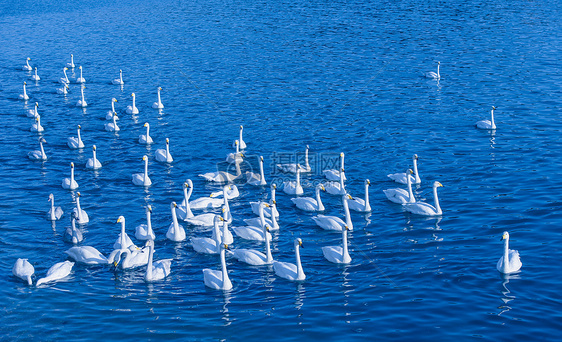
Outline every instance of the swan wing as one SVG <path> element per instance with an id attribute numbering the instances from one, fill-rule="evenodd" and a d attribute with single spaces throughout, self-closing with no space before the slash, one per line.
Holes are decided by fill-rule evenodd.
<path id="1" fill-rule="evenodd" d="M 325 246 L 327 247 L 322 247 L 322 251 L 325 258 L 329 261 L 333 263 L 343 263 L 343 251 L 342 247 L 338 246 Z"/>
<path id="2" fill-rule="evenodd" d="M 423 202 L 417 202 L 415 203 L 408 203 L 404 204 L 404 208 L 408 211 L 412 213 L 420 215 L 431 216 L 438 215 L 437 210 L 435 207 L 427 203 Z"/>
<path id="3" fill-rule="evenodd" d="M 395 189 L 391 189 L 383 190 L 384 193 L 389 200 L 395 203 L 402 204 L 407 203 L 409 199 L 409 195 L 407 191 L 405 189 L 397 188 L 393 188 Z"/>
<path id="4" fill-rule="evenodd" d="M 343 227 L 345 227 L 346 224 L 341 218 L 333 216 L 318 215 L 314 217 L 312 217 L 312 218 L 318 226 L 319 226 L 324 229 L 328 230 L 332 230 L 341 231 Z"/>
<path id="5" fill-rule="evenodd" d="M 290 280 L 295 280 L 297 277 L 297 266 L 291 263 L 285 262 L 274 261 L 273 264 L 274 269 L 276 274 L 281 277 Z"/>
<path id="6" fill-rule="evenodd" d="M 237 249 L 233 251 L 233 256 L 240 261 L 252 265 L 263 265 L 267 263 L 266 261 L 267 259 L 263 253 L 256 250 L 250 249 Z"/>
<path id="7" fill-rule="evenodd" d="M 223 272 L 215 270 L 207 269 L 203 269 L 204 279 L 204 281 L 205 285 L 211 288 L 216 289 L 222 289 L 223 284 L 222 273 Z"/>
<path id="8" fill-rule="evenodd" d="M 317 201 L 313 198 L 309 197 L 302 197 L 300 198 L 291 198 L 291 200 L 296 206 L 298 208 L 305 211 L 317 211 L 319 210 Z"/>

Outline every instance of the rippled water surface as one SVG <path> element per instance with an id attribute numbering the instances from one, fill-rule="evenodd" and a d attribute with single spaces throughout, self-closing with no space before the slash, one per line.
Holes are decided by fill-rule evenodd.
<path id="1" fill-rule="evenodd" d="M 271 1 L 148 1 L 130 2 L 90 1 L 62 3 L 0 0 L 0 112 L 2 120 L 0 139 L 0 335 L 2 340 L 219 340 L 364 340 L 368 339 L 423 340 L 477 339 L 496 340 L 556 340 L 562 328 L 559 267 L 561 237 L 562 91 L 560 4 L 534 1 L 465 2 Z M 243 171 L 257 168 L 257 156 L 264 155 L 266 180 L 280 184 L 291 176 L 278 173 L 273 165 L 283 159 L 300 158 L 309 144 L 313 173 L 301 176 L 306 195 L 312 195 L 325 167 L 336 165 L 339 152 L 345 152 L 347 188 L 353 196 L 364 197 L 363 182 L 369 178 L 372 214 L 351 213 L 355 230 L 348 235 L 352 263 L 341 267 L 325 261 L 320 247 L 341 243 L 341 234 L 319 229 L 309 214 L 296 209 L 280 188 L 277 197 L 281 229 L 273 233 L 272 250 L 277 261 L 294 261 L 293 239 L 300 236 L 305 244 L 301 252 L 306 281 L 294 284 L 276 276 L 271 267 L 247 266 L 230 257 L 226 260 L 234 288 L 226 293 L 204 287 L 202 268 L 220 268 L 219 257 L 196 254 L 188 242 L 173 243 L 164 236 L 171 219 L 170 202 L 182 200 L 181 186 L 188 177 L 194 181 L 193 199 L 221 188 L 207 183 L 197 174 L 216 170 L 238 136 L 238 125 L 244 125 L 244 138 L 248 145 Z M 50 266 L 67 258 L 64 252 L 72 246 L 63 239 L 78 192 L 61 188 L 62 178 L 67 177 L 74 161 L 82 204 L 91 221 L 82 227 L 85 243 L 108 255 L 119 232 L 118 216 L 125 216 L 129 235 L 134 237 L 134 227 L 145 221 L 144 206 L 152 204 L 157 259 L 173 258 L 171 275 L 161 282 L 145 284 L 143 269 L 119 272 L 109 267 L 76 265 L 69 279 L 45 287 L 28 286 L 10 273 L 16 258 L 28 258 L 35 268 L 34 281 L 44 276 Z M 386 199 L 382 190 L 396 186 L 385 175 L 406 170 L 417 153 L 422 183 L 413 189 L 420 200 L 432 201 L 431 183 L 438 180 L 443 217 L 430 219 L 410 214 Z M 67 96 L 56 94 L 63 68 L 71 53 L 84 70 L 88 108 L 76 108 L 81 88 L 72 82 Z M 253 216 L 248 202 L 269 198 L 269 187 L 255 187 L 239 182 L 240 197 L 229 202 L 236 227 Z M 523 267 L 517 275 L 503 276 L 495 269 L 502 252 L 501 233 L 508 230 L 511 247 L 520 251 Z M 28 131 L 33 121 L 24 114 L 38 102 L 48 161 L 29 161 L 27 153 L 38 148 L 38 134 Z M 132 185 L 131 173 L 142 172 L 144 155 L 149 155 L 149 172 L 154 185 L 145 189 Z M 115 96 L 121 131 L 116 134 L 104 131 L 105 116 Z M 53 225 L 46 218 L 50 192 L 66 213 Z M 344 217 L 340 198 L 323 193 L 326 214 Z M 475 129 L 474 122 L 488 118 L 491 106 L 496 106 L 496 132 Z M 65 143 L 80 123 L 86 148 L 71 151 Z M 168 166 L 154 160 L 155 149 L 163 148 L 168 137 L 174 162 Z M 84 168 L 94 143 L 103 168 L 95 173 Z M 148 121 L 156 144 L 147 147 L 136 142 Z M 42 78 L 39 82 L 30 81 L 31 72 L 20 70 L 28 56 Z M 210 232 L 184 224 L 188 237 L 209 236 Z M 262 244 L 236 239 L 231 248 L 262 248 Z M 124 113 L 135 92 L 139 115 Z M 440 60 L 441 81 L 425 78 L 424 73 L 435 70 Z M 160 85 L 164 110 L 151 109 Z M 30 101 L 17 100 L 25 80 Z M 123 69 L 124 87 L 110 84 Z M 69 75 L 72 80 L 80 73 L 76 67 Z"/>

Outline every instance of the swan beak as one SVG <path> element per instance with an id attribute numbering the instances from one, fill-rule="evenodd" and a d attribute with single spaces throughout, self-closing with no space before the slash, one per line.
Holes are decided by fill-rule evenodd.
<path id="1" fill-rule="evenodd" d="M 177 205 L 174 201 L 173 206 L 176 207 L 177 207 Z"/>
<path id="2" fill-rule="evenodd" d="M 149 212 L 152 212 L 152 208 L 149 204 L 148 207 L 147 206 Z"/>
<path id="3" fill-rule="evenodd" d="M 304 248 L 304 243 L 303 245 L 302 241 L 299 241 L 299 246 L 302 248 Z"/>
<path id="4" fill-rule="evenodd" d="M 225 251 L 226 250 L 230 250 L 229 246 L 227 245 L 229 244 L 224 244 Z"/>
<path id="5" fill-rule="evenodd" d="M 118 264 L 115 260 L 113 263 L 114 268 L 115 266 L 116 268 Z"/>
<path id="6" fill-rule="evenodd" d="M 350 230 L 348 226 L 346 224 L 345 226 L 345 230 L 349 231 Z"/>
<path id="7" fill-rule="evenodd" d="M 443 187 L 443 185 L 439 182 L 438 181 L 438 186 L 441 187 Z"/>
<path id="8" fill-rule="evenodd" d="M 270 207 L 270 205 L 266 203 L 264 203 L 265 208 L 266 207 Z"/>
<path id="9" fill-rule="evenodd" d="M 271 203 L 276 204 L 276 201 L 275 200 Z"/>
<path id="10" fill-rule="evenodd" d="M 77 192 L 77 196 L 80 197 L 81 195 L 81 193 L 79 192 Z"/>
<path id="11" fill-rule="evenodd" d="M 321 189 L 321 190 L 326 191 L 324 186 L 322 184 Z"/>

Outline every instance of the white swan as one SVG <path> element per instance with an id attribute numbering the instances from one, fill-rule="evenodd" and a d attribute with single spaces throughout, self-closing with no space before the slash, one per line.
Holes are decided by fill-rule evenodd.
<path id="1" fill-rule="evenodd" d="M 29 100 L 30 97 L 27 95 L 26 88 L 26 82 L 23 82 L 23 94 L 21 94 L 19 95 L 19 99 L 26 101 Z"/>
<path id="2" fill-rule="evenodd" d="M 242 150 L 246 149 L 247 145 L 243 139 L 243 127 L 244 126 L 240 125 L 239 135 L 239 139 L 234 141 L 232 145 L 232 147 L 236 147 L 236 142 L 238 141 L 239 148 Z"/>
<path id="3" fill-rule="evenodd" d="M 359 212 L 371 212 L 371 208 L 369 200 L 369 194 L 368 190 L 370 185 L 370 182 L 367 178 L 364 182 L 365 195 L 365 199 L 357 198 L 359 197 L 354 197 L 353 200 L 347 202 L 350 209 Z"/>
<path id="4" fill-rule="evenodd" d="M 76 83 L 82 84 L 87 82 L 86 81 L 84 77 L 83 78 L 82 66 L 79 66 L 80 73 L 80 77 L 76 78 Z"/>
<path id="5" fill-rule="evenodd" d="M 119 73 L 119 78 L 117 78 L 113 80 L 112 79 L 112 84 L 117 85 L 124 85 L 124 82 L 122 76 L 122 71 L 120 68 Z"/>
<path id="6" fill-rule="evenodd" d="M 39 286 L 45 283 L 51 282 L 55 282 L 62 279 L 66 277 L 70 274 L 75 263 L 67 260 L 67 261 L 57 263 L 50 267 L 45 277 L 42 278 L 37 281 L 36 286 Z"/>
<path id="7" fill-rule="evenodd" d="M 147 223 L 145 224 L 140 224 L 140 225 L 136 227 L 135 235 L 136 239 L 141 240 L 155 240 L 155 236 L 151 223 L 151 219 L 152 207 L 149 205 L 147 205 L 146 210 L 146 217 Z"/>
<path id="8" fill-rule="evenodd" d="M 28 154 L 28 158 L 32 160 L 40 160 L 44 161 L 48 159 L 46 154 L 45 153 L 43 145 L 43 143 L 46 143 L 45 139 L 41 137 L 39 138 L 40 150 L 38 150 L 30 151 Z"/>
<path id="9" fill-rule="evenodd" d="M 144 173 L 136 173 L 132 175 L 132 181 L 135 185 L 140 186 L 149 186 L 153 183 L 152 182 L 148 175 L 148 158 L 145 154 L 142 159 L 144 162 Z"/>
<path id="10" fill-rule="evenodd" d="M 279 218 L 279 213 L 276 208 L 276 205 L 275 207 L 271 206 L 271 204 L 276 203 L 276 186 L 274 183 L 270 185 L 271 197 L 269 202 L 270 206 L 265 208 L 264 209 L 264 216 L 267 217 L 271 217 L 272 212 L 274 213 L 277 218 Z M 259 212 L 260 202 L 250 202 L 251 207 L 254 214 L 259 216 Z"/>
<path id="11" fill-rule="evenodd" d="M 260 223 L 258 226 L 254 226 L 232 227 L 236 235 L 244 239 L 248 240 L 261 241 L 265 241 L 265 237 L 263 227 L 266 226 L 265 220 L 263 212 L 263 209 L 267 204 L 263 202 L 260 202 Z M 271 241 L 271 236 L 269 232 L 265 233 L 270 235 L 268 237 Z"/>
<path id="12" fill-rule="evenodd" d="M 238 187 L 234 184 L 230 184 L 225 186 L 224 186 L 220 191 L 212 192 L 209 197 L 214 198 L 226 197 L 228 200 L 233 199 L 239 197 L 240 195 Z"/>
<path id="13" fill-rule="evenodd" d="M 304 249 L 301 238 L 296 238 L 294 241 L 295 256 L 296 260 L 296 265 L 288 262 L 273 261 L 273 265 L 275 272 L 278 276 L 286 279 L 292 281 L 301 281 L 305 280 L 306 276 L 303 270 L 301 262 L 300 255 L 299 247 Z"/>
<path id="14" fill-rule="evenodd" d="M 158 87 L 157 94 L 157 102 L 154 102 L 152 106 L 152 108 L 157 109 L 163 109 L 164 107 L 164 106 L 161 101 L 161 95 L 160 93 L 162 89 L 161 87 Z"/>
<path id="15" fill-rule="evenodd" d="M 223 214 L 222 223 L 223 221 L 222 229 L 218 231 L 218 237 L 213 229 L 213 234 L 212 238 L 215 239 L 220 242 L 227 244 L 232 244 L 234 241 L 233 236 L 228 227 L 229 224 L 227 220 L 224 219 L 224 215 L 227 209 L 223 207 Z"/>
<path id="16" fill-rule="evenodd" d="M 76 228 L 76 216 L 74 212 L 71 215 L 71 226 L 66 229 L 65 234 L 65 239 L 69 240 L 71 242 L 75 245 L 82 242 L 83 240 L 83 235 L 81 231 Z"/>
<path id="17" fill-rule="evenodd" d="M 63 68 L 64 77 L 63 77 L 59 79 L 59 83 L 60 83 L 64 85 L 71 83 L 67 76 L 66 71 L 69 69 L 66 67 Z"/>
<path id="18" fill-rule="evenodd" d="M 89 222 L 89 217 L 86 211 L 82 209 L 80 203 L 80 199 L 81 195 L 80 192 L 77 192 L 76 202 L 76 206 L 73 210 L 76 220 L 79 224 L 84 224 Z"/>
<path id="19" fill-rule="evenodd" d="M 133 105 L 127 106 L 126 111 L 127 114 L 138 114 L 139 112 L 138 108 L 136 106 L 136 97 L 135 93 L 133 93 L 131 94 L 132 98 L 132 104 Z"/>
<path id="20" fill-rule="evenodd" d="M 268 232 L 269 228 L 265 225 L 263 228 L 263 234 L 265 238 L 265 254 L 261 252 L 254 249 L 237 249 L 233 251 L 233 256 L 240 261 L 252 265 L 264 265 L 273 263 L 273 258 L 271 252 L 269 235 Z"/>
<path id="21" fill-rule="evenodd" d="M 267 184 L 264 173 L 264 160 L 263 156 L 260 156 L 259 162 L 259 166 L 260 170 L 259 174 L 247 171 L 246 174 L 247 183 L 251 185 L 258 186 L 263 186 Z"/>
<path id="22" fill-rule="evenodd" d="M 71 171 L 70 178 L 64 178 L 62 182 L 62 187 L 65 189 L 74 190 L 78 188 L 79 186 L 77 182 L 75 181 L 74 176 L 74 164 L 75 163 L 71 162 L 70 167 L 71 167 Z"/>
<path id="23" fill-rule="evenodd" d="M 498 261 L 496 266 L 498 271 L 502 273 L 507 274 L 513 273 L 519 271 L 522 266 L 520 259 L 519 252 L 516 250 L 509 250 L 509 234 L 506 230 L 501 237 L 504 242 L 504 249 L 503 254 Z"/>
<path id="24" fill-rule="evenodd" d="M 81 87 L 81 96 L 80 100 L 77 101 L 76 106 L 79 107 L 83 107 L 81 108 L 87 107 L 88 104 L 87 103 L 84 96 L 84 89 L 86 88 L 83 84 Z"/>
<path id="25" fill-rule="evenodd" d="M 333 263 L 342 264 L 347 264 L 351 262 L 351 258 L 349 254 L 348 249 L 347 235 L 348 227 L 346 226 L 342 231 L 342 247 L 338 246 L 328 246 L 322 247 L 322 251 L 325 258 L 329 261 Z"/>
<path id="26" fill-rule="evenodd" d="M 303 189 L 300 182 L 300 175 L 301 171 L 300 168 L 300 164 L 298 169 L 297 167 L 296 174 L 296 181 L 285 181 L 284 184 L 283 191 L 288 194 L 291 195 L 300 195 L 304 193 Z"/>
<path id="27" fill-rule="evenodd" d="M 28 57 L 26 60 L 26 66 L 25 64 L 22 68 L 22 70 L 26 71 L 30 71 L 33 70 L 31 66 L 29 65 L 29 61 L 32 59 Z"/>
<path id="28" fill-rule="evenodd" d="M 34 81 L 39 81 L 41 78 L 38 76 L 37 71 L 37 67 L 35 67 L 34 70 L 35 71 L 34 75 L 31 76 L 31 79 Z"/>
<path id="29" fill-rule="evenodd" d="M 48 212 L 47 213 L 48 219 L 52 221 L 59 220 L 62 216 L 64 212 L 60 206 L 55 206 L 54 201 L 54 195 L 51 193 L 49 196 L 48 200 L 51 204 L 51 206 Z"/>
<path id="30" fill-rule="evenodd" d="M 344 169 L 341 169 L 339 182 L 332 181 L 328 182 L 326 182 L 325 187 L 326 191 L 330 194 L 335 195 L 344 195 L 347 193 L 344 182 L 345 173 Z"/>
<path id="31" fill-rule="evenodd" d="M 278 169 L 282 172 L 287 173 L 296 173 L 299 169 L 301 173 L 306 173 L 311 172 L 311 168 L 309 164 L 309 160 L 308 155 L 309 146 L 307 144 L 305 152 L 305 164 L 304 168 L 301 164 L 296 163 L 280 164 L 276 165 Z"/>
<path id="32" fill-rule="evenodd" d="M 345 222 L 340 218 L 335 216 L 331 216 L 319 215 L 312 217 L 316 224 L 322 228 L 328 230 L 332 230 L 341 231 L 344 227 L 348 227 L 349 231 L 353 230 L 353 226 L 348 205 L 348 199 L 353 199 L 350 195 L 346 194 L 347 195 L 342 196 L 342 200 L 344 209 L 345 217 Z"/>
<path id="33" fill-rule="evenodd" d="M 72 149 L 77 149 L 84 148 L 85 145 L 84 144 L 81 138 L 81 125 L 78 125 L 77 128 L 77 137 L 69 137 L 67 140 L 67 145 Z"/>
<path id="34" fill-rule="evenodd" d="M 114 249 L 117 250 L 126 249 L 132 246 L 136 247 L 128 235 L 125 230 L 125 220 L 124 216 L 119 216 L 116 222 L 117 223 L 121 223 L 121 229 L 120 233 L 113 246 Z"/>
<path id="35" fill-rule="evenodd" d="M 170 139 L 166 138 L 166 148 L 164 149 L 157 149 L 155 152 L 155 158 L 158 162 L 167 163 L 172 163 L 173 159 L 169 151 L 169 140 Z"/>
<path id="36" fill-rule="evenodd" d="M 28 110 L 27 114 L 27 117 L 34 118 L 40 117 L 40 116 L 38 112 L 38 102 L 35 102 L 35 105 L 33 109 Z"/>
<path id="37" fill-rule="evenodd" d="M 219 254 L 220 250 L 220 243 L 221 243 L 219 231 L 219 222 L 223 220 L 220 215 L 215 215 L 214 219 L 213 232 L 213 238 L 202 237 L 204 238 L 191 238 L 191 244 L 194 250 L 199 253 L 208 254 Z"/>
<path id="38" fill-rule="evenodd" d="M 45 131 L 44 130 L 43 126 L 41 126 L 40 120 L 40 116 L 38 115 L 35 119 L 35 123 L 33 124 L 32 125 L 30 129 L 31 132 L 36 132 L 40 133 Z"/>
<path id="39" fill-rule="evenodd" d="M 420 215 L 431 216 L 435 216 L 442 215 L 442 211 L 440 206 L 438 197 L 437 192 L 437 187 L 444 187 L 441 183 L 436 181 L 433 185 L 434 206 L 427 203 L 423 202 L 408 203 L 404 204 L 404 209 L 412 213 Z"/>
<path id="40" fill-rule="evenodd" d="M 403 184 L 407 184 L 407 177 L 409 177 L 413 185 L 414 184 L 420 184 L 421 182 L 417 165 L 417 160 L 419 159 L 417 154 L 414 154 L 412 158 L 414 176 L 413 176 L 408 173 L 400 173 L 388 174 L 387 177 L 396 182 Z"/>
<path id="41" fill-rule="evenodd" d="M 28 259 L 24 259 L 18 258 L 15 263 L 12 270 L 13 275 L 27 282 L 28 285 L 32 285 L 32 280 L 31 278 L 34 273 L 34 267 L 29 263 Z"/>
<path id="42" fill-rule="evenodd" d="M 342 151 L 340 154 L 340 168 L 338 169 L 334 169 L 324 170 L 323 173 L 326 178 L 331 181 L 339 181 L 340 179 L 340 170 L 344 170 L 344 159 L 345 155 Z M 343 180 L 347 180 L 344 173 Z"/>
<path id="43" fill-rule="evenodd" d="M 426 76 L 427 78 L 440 79 L 440 74 L 439 70 L 440 66 L 440 62 L 437 62 L 437 73 L 434 72 L 430 72 L 426 73 Z"/>
<path id="44" fill-rule="evenodd" d="M 231 282 L 228 276 L 226 263 L 225 256 L 225 250 L 228 250 L 229 248 L 227 244 L 220 244 L 220 253 L 221 269 L 220 271 L 208 269 L 203 269 L 204 281 L 205 285 L 213 289 L 222 290 L 229 290 L 233 287 Z"/>
<path id="45" fill-rule="evenodd" d="M 71 61 L 65 65 L 67 66 L 65 67 L 72 68 L 72 69 L 76 67 L 75 66 L 73 59 L 73 54 L 71 54 Z"/>
<path id="46" fill-rule="evenodd" d="M 305 197 L 291 198 L 291 200 L 296 206 L 298 208 L 305 211 L 313 211 L 311 212 L 320 211 L 324 211 L 325 208 L 321 200 L 320 191 L 325 191 L 325 187 L 321 184 L 318 184 L 315 189 L 315 198 L 309 197 Z"/>
<path id="47" fill-rule="evenodd" d="M 391 201 L 395 203 L 401 204 L 412 203 L 416 202 L 415 198 L 413 194 L 411 183 L 411 178 L 407 176 L 407 190 L 400 188 L 395 188 L 384 190 L 383 191 L 387 198 Z M 409 168 L 405 174 L 413 174 L 413 171 Z"/>
<path id="48" fill-rule="evenodd" d="M 96 248 L 89 246 L 75 246 L 64 252 L 71 258 L 77 262 L 89 265 L 100 265 L 109 264 L 109 260 L 100 252 Z"/>
<path id="49" fill-rule="evenodd" d="M 209 227 L 213 226 L 213 223 L 215 214 L 211 213 L 204 213 L 206 214 L 202 214 L 194 216 L 189 218 L 185 218 L 184 221 L 192 225 L 198 226 Z"/>
<path id="50" fill-rule="evenodd" d="M 236 148 L 236 152 L 227 154 L 225 161 L 229 163 L 239 163 L 243 161 L 243 157 L 244 157 L 243 153 L 241 153 L 239 147 L 238 140 L 236 140 L 235 143 Z"/>
<path id="51" fill-rule="evenodd" d="M 195 217 L 193 213 L 192 213 L 189 200 L 191 196 L 193 190 L 193 186 L 192 181 L 188 179 L 182 186 L 183 194 L 184 194 L 184 198 L 181 204 L 177 208 L 177 213 L 178 217 L 182 220 L 184 220 L 187 218 Z"/>
<path id="52" fill-rule="evenodd" d="M 63 84 L 61 88 L 57 88 L 57 94 L 61 94 L 64 95 L 68 94 L 69 88 L 68 84 Z"/>
<path id="53" fill-rule="evenodd" d="M 146 127 L 146 134 L 144 135 L 139 135 L 139 143 L 142 144 L 151 144 L 153 143 L 153 139 L 152 138 L 149 134 L 150 126 L 148 122 L 146 122 L 143 127 Z"/>
<path id="54" fill-rule="evenodd" d="M 111 106 L 111 110 L 108 111 L 106 115 L 105 119 L 109 121 L 112 120 L 113 120 L 114 114 L 116 114 L 115 108 L 114 105 L 117 101 L 118 103 L 117 99 L 113 98 L 112 97 Z M 116 121 L 117 120 L 120 118 L 116 117 Z"/>
<path id="55" fill-rule="evenodd" d="M 150 252 L 149 253 L 150 247 L 146 246 L 142 249 L 138 248 L 131 249 L 129 248 L 113 251 L 116 252 L 113 258 L 113 265 L 116 267 L 120 267 L 123 269 L 129 269 L 144 266 L 148 264 L 149 260 Z"/>
<path id="56" fill-rule="evenodd" d="M 148 240 L 149 253 L 149 257 L 145 275 L 145 281 L 150 282 L 157 281 L 163 279 L 170 274 L 171 270 L 171 265 L 172 259 L 164 259 L 153 262 L 154 244 L 154 240 Z"/>
<path id="57" fill-rule="evenodd" d="M 233 182 L 238 179 L 242 176 L 239 163 L 235 163 L 236 171 L 236 175 L 234 175 L 228 172 L 222 171 L 211 172 L 203 174 L 199 174 L 198 176 L 202 177 L 206 180 L 210 182 L 223 183 Z"/>
<path id="58" fill-rule="evenodd" d="M 116 120 L 118 120 L 116 113 L 113 113 L 112 122 L 110 123 L 105 123 L 104 126 L 105 130 L 111 132 L 116 132 L 120 131 L 120 129 L 117 124 Z"/>
<path id="59" fill-rule="evenodd" d="M 209 197 L 202 197 L 192 201 L 189 201 L 189 205 L 190 209 L 196 210 L 216 208 L 219 208 L 225 204 L 224 197 L 228 202 L 228 195 L 225 193 L 228 191 L 229 185 L 225 185 L 223 188 L 223 198 L 215 198 L 212 193 Z M 193 184 L 191 180 L 187 178 L 186 182 L 190 190 L 186 199 L 189 200 L 193 188 Z M 186 202 L 185 197 L 182 203 L 182 206 L 185 206 Z"/>
<path id="60" fill-rule="evenodd" d="M 171 205 L 172 222 L 170 225 L 166 234 L 166 237 L 170 240 L 175 242 L 179 242 L 185 240 L 186 238 L 186 234 L 184 228 L 180 225 L 178 223 L 176 212 L 177 205 L 176 202 L 172 202 Z"/>
<path id="61" fill-rule="evenodd" d="M 244 219 L 244 222 L 249 226 L 263 227 L 263 225 L 265 225 L 269 226 L 270 230 L 279 230 L 279 226 L 275 215 L 271 216 L 271 218 L 265 218 L 264 214 L 263 217 Z M 264 203 L 263 206 L 268 207 L 275 207 L 276 205 L 274 201 L 271 205 Z"/>
<path id="62" fill-rule="evenodd" d="M 493 129 L 491 130 L 496 129 L 496 126 L 494 120 L 494 110 L 497 108 L 493 106 L 492 105 L 491 114 L 491 121 L 489 120 L 485 120 L 479 121 L 476 123 L 476 127 L 480 129 L 489 129 L 487 130 Z"/>
<path id="63" fill-rule="evenodd" d="M 88 159 L 86 164 L 86 168 L 96 170 L 97 170 L 103 167 L 102 166 L 101 162 L 96 158 L 96 149 L 97 151 L 96 145 L 93 145 L 92 152 L 93 150 L 93 157 Z"/>

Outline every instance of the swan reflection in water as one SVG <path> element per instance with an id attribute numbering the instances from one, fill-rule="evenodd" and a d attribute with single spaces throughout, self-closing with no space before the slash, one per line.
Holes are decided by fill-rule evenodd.
<path id="1" fill-rule="evenodd" d="M 511 310 L 511 306 L 509 306 L 509 302 L 517 298 L 513 295 L 512 295 L 510 290 L 508 289 L 507 285 L 511 279 L 520 279 L 520 274 L 507 274 L 499 273 L 502 280 L 502 285 L 503 289 L 501 291 L 502 295 L 501 299 L 503 303 L 497 308 L 501 310 L 500 311 L 497 316 L 501 316 L 502 314 Z"/>
<path id="2" fill-rule="evenodd" d="M 303 283 L 297 283 L 296 285 L 295 298 L 295 302 L 294 302 L 296 310 L 300 311 L 304 303 L 304 298 L 306 298 L 305 292 L 305 288 Z M 298 323 L 302 325 L 302 322 Z M 301 316 L 299 313 L 299 317 Z"/>
<path id="3" fill-rule="evenodd" d="M 222 291 L 223 293 L 223 297 L 224 301 L 221 310 L 222 317 L 223 323 L 224 326 L 228 326 L 231 325 L 234 320 L 230 317 L 230 314 L 228 308 L 228 304 L 230 304 L 231 298 L 231 291 L 233 290 L 225 290 L 227 291 Z"/>

